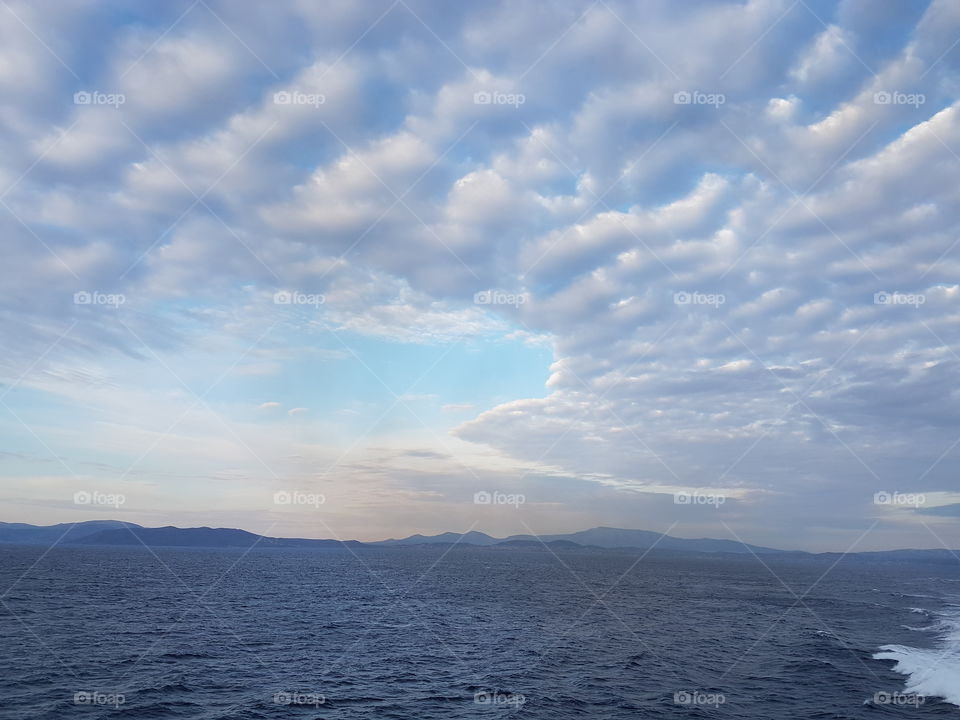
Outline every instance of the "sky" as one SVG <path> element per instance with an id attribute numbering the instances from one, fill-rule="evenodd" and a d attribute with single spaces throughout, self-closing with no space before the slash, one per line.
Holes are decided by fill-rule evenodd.
<path id="1" fill-rule="evenodd" d="M 282 0 L 268 3 L 3 0 L 0 14 L 0 520 L 41 524 L 112 518 L 149 525 L 226 526 L 277 536 L 373 539 L 473 529 L 497 535 L 570 532 L 604 524 L 810 551 L 960 546 L 960 234 L 960 4 L 949 0 L 566 1 Z"/>

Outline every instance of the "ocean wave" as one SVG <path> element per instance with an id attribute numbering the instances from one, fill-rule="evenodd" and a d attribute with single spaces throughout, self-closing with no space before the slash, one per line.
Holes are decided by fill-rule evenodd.
<path id="1" fill-rule="evenodd" d="M 960 611 L 955 605 L 948 610 L 931 616 L 934 621 L 929 628 L 910 628 L 922 631 L 936 631 L 939 640 L 930 648 L 919 648 L 895 644 L 882 646 L 879 651 L 872 656 L 876 659 L 890 660 L 895 663 L 893 670 L 906 676 L 906 692 L 927 697 L 938 697 L 960 707 Z"/>
<path id="2" fill-rule="evenodd" d="M 928 594 L 904 593 L 900 593 L 898 592 L 892 594 L 896 597 L 905 598 L 930 599 L 936 599 L 936 596 Z"/>

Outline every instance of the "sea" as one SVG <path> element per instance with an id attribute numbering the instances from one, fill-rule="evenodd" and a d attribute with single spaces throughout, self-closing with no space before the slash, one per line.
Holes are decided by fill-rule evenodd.
<path id="1" fill-rule="evenodd" d="M 597 550 L 429 546 L 412 548 L 203 550 L 199 549 L 40 547 L 0 545 L 0 718 L 170 719 L 350 718 L 443 719 L 509 717 L 554 720 L 570 718 L 809 718 L 960 717 L 960 563 L 867 561 L 854 556 L 823 558 Z"/>

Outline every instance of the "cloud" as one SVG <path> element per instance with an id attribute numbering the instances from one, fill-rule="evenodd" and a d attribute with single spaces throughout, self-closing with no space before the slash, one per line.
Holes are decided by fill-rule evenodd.
<path id="1" fill-rule="evenodd" d="M 449 403 L 444 405 L 440 408 L 446 412 L 466 412 L 472 410 L 475 406 L 469 403 Z"/>
<path id="2" fill-rule="evenodd" d="M 932 515 L 953 518 L 960 517 L 960 503 L 956 503 L 934 507 L 925 507 L 917 508 L 916 512 L 925 515 Z"/>
<path id="3" fill-rule="evenodd" d="M 765 545 L 830 526 L 830 541 L 855 538 L 872 516 L 871 496 L 884 486 L 929 493 L 949 490 L 955 447 L 959 326 L 960 90 L 960 16 L 954 3 L 812 6 L 779 0 L 695 2 L 681 15 L 667 2 L 560 3 L 551 9 L 505 2 L 453 9 L 420 3 L 383 10 L 346 3 L 318 9 L 284 1 L 267 13 L 223 1 L 117 14 L 88 4 L 50 14 L 22 0 L 10 4 L 67 65 L 67 69 L 8 12 L 0 21 L 0 35 L 14 62 L 0 68 L 0 87 L 11 101 L 0 109 L 0 192 L 7 210 L 0 217 L 7 259 L 0 269 L 0 328 L 7 339 L 0 377 L 42 394 L 64 411 L 44 430 L 77 444 L 77 407 L 91 407 L 108 419 L 90 432 L 133 460 L 163 432 L 148 422 L 110 437 L 148 404 L 170 421 L 204 391 L 214 413 L 173 428 L 198 476 L 231 477 L 228 459 L 243 444 L 209 431 L 226 423 L 263 457 L 294 456 L 288 439 L 238 419 L 266 395 L 262 410 L 308 403 L 348 448 L 383 410 L 370 396 L 370 368 L 387 380 L 424 375 L 415 395 L 437 399 L 440 419 L 424 413 L 430 439 L 392 436 L 413 421 L 387 415 L 364 450 L 389 446 L 396 452 L 353 472 L 386 507 L 395 492 L 410 523 L 431 515 L 427 506 L 462 470 L 451 457 L 500 480 L 536 472 L 538 489 L 556 481 L 558 498 L 576 498 L 579 522 L 601 521 L 628 495 L 650 522 L 667 517 L 659 499 L 669 488 L 710 487 L 738 491 L 735 525 Z M 455 375 L 443 353 L 517 346 L 550 358 L 546 385 L 499 366 L 491 379 Z M 73 101 L 84 90 L 125 96 L 122 103 Z M 890 543 L 907 542 L 909 527 L 881 529 Z M 399 488 L 387 468 L 410 471 Z"/>

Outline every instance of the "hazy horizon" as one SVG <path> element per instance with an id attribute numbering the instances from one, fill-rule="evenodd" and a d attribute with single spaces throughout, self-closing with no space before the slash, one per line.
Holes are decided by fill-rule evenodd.
<path id="1" fill-rule="evenodd" d="M 518 536 L 532 536 L 536 538 L 559 535 L 571 535 L 591 530 L 604 529 L 651 532 L 666 537 L 695 540 L 703 539 L 714 540 L 726 540 L 751 546 L 769 547 L 775 550 L 808 552 L 847 553 L 899 550 L 948 550 L 952 552 L 958 549 L 937 544 L 867 549 L 854 547 L 813 550 L 804 547 L 766 546 L 749 538 L 728 531 L 726 536 L 718 534 L 714 535 L 686 534 L 678 527 L 663 531 L 642 527 L 608 526 L 602 525 L 554 531 L 547 533 L 530 532 L 502 533 L 490 532 L 481 527 L 473 526 L 461 529 L 453 528 L 426 532 L 417 530 L 393 536 L 346 537 L 329 534 L 325 535 L 320 531 L 313 534 L 293 536 L 260 532 L 247 527 L 208 525 L 190 525 L 159 522 L 150 524 L 134 523 L 146 528 L 174 527 L 179 529 L 198 528 L 240 530 L 263 536 L 284 539 L 301 539 L 345 541 L 357 541 L 365 543 L 376 543 L 391 540 L 401 540 L 415 536 L 433 537 L 445 534 L 467 535 L 471 533 L 480 533 L 497 540 L 504 540 Z M 119 520 L 114 517 L 101 517 L 88 520 L 69 521 L 65 524 L 85 522 L 134 522 L 130 520 Z M 48 527 L 64 523 L 56 523 L 45 526 L 32 523 L 23 523 L 40 527 Z M 0 520 L 12 524 L 16 522 Z"/>

